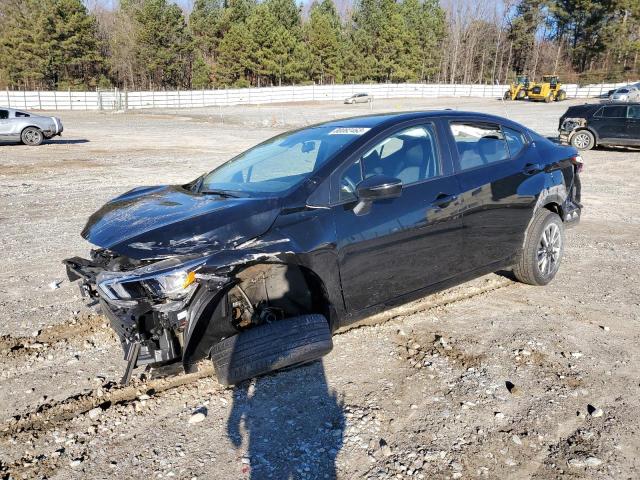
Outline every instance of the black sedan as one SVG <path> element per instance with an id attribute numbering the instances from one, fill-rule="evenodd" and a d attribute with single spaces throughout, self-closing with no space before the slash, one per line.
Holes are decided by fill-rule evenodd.
<path id="1" fill-rule="evenodd" d="M 128 362 L 123 381 L 127 382 L 135 366 L 181 360 L 186 371 L 193 371 L 197 361 L 211 357 L 220 383 L 230 384 L 280 368 L 311 361 L 332 350 L 331 332 L 367 315 L 490 272 L 511 268 L 516 278 L 531 285 L 545 285 L 553 279 L 562 261 L 565 228 L 579 220 L 581 211 L 579 173 L 582 163 L 574 148 L 556 145 L 538 134 L 508 119 L 477 113 L 441 111 L 367 116 L 334 121 L 279 135 L 243 153 L 189 184 L 138 188 L 110 201 L 90 218 L 81 235 L 97 247 L 88 259 L 76 257 L 65 260 L 70 280 L 81 280 L 82 291 L 101 306 L 120 338 Z"/>

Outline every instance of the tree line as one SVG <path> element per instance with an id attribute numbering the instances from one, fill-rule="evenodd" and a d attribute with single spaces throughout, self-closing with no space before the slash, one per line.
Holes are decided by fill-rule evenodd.
<path id="1" fill-rule="evenodd" d="M 381 82 L 504 83 L 520 72 L 537 78 L 544 73 L 557 73 L 566 81 L 618 80 L 637 76 L 640 45 L 640 0 L 359 0 L 339 10 L 333 0 L 314 0 L 312 4 L 300 5 L 293 0 L 196 0 L 188 13 L 169 0 L 121 0 L 117 8 L 86 7 L 82 0 L 0 0 L 0 88 L 49 89 L 126 88 L 133 89 L 186 89 L 303 84 Z"/>

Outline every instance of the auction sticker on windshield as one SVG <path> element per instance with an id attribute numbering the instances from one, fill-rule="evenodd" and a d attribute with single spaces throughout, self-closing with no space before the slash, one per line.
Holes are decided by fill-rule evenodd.
<path id="1" fill-rule="evenodd" d="M 338 127 L 329 132 L 329 135 L 361 135 L 369 131 L 371 128 L 357 127 L 350 127 L 352 128 L 344 127 Z"/>

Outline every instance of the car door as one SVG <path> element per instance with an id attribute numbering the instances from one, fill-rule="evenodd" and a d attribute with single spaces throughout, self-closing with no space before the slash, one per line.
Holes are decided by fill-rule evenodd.
<path id="1" fill-rule="evenodd" d="M 626 127 L 627 133 L 627 138 L 628 144 L 635 145 L 640 145 L 640 105 L 629 105 L 627 108 L 627 123 Z"/>
<path id="2" fill-rule="evenodd" d="M 403 127 L 372 140 L 334 173 L 332 178 L 333 212 L 335 221 L 340 274 L 346 308 L 351 313 L 397 298 L 454 276 L 458 272 L 460 251 L 462 244 L 458 185 L 454 176 L 447 148 L 442 148 L 436 123 L 424 122 Z M 397 198 L 374 201 L 367 212 L 359 215 L 354 208 L 358 203 L 356 190 L 358 183 L 375 175 L 398 178 L 403 182 L 401 195 Z"/>
<path id="3" fill-rule="evenodd" d="M 8 110 L 0 109 L 0 140 L 4 140 L 8 138 L 10 131 L 11 126 L 10 125 L 9 114 Z"/>
<path id="4" fill-rule="evenodd" d="M 534 145 L 523 132 L 515 128 L 502 126 L 496 123 L 473 119 L 463 120 L 452 120 L 448 122 L 453 151 L 457 153 L 456 164 L 457 176 L 460 182 L 464 228 L 463 241 L 464 257 L 462 261 L 467 272 L 482 269 L 501 262 L 515 254 L 522 244 L 524 233 L 531 217 L 536 195 L 524 188 L 525 183 L 541 171 Z"/>
<path id="5" fill-rule="evenodd" d="M 596 131 L 600 142 L 606 142 L 615 143 L 617 142 L 624 143 L 627 136 L 626 126 L 627 120 L 626 116 L 627 107 L 624 105 L 609 105 L 603 107 L 597 111 L 589 122 L 589 126 Z"/>

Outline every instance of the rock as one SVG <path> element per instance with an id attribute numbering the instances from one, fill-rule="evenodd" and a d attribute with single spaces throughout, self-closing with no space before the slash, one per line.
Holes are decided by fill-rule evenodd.
<path id="1" fill-rule="evenodd" d="M 494 416 L 495 416 L 496 419 L 504 419 L 505 417 L 504 413 L 500 412 L 495 412 Z"/>
<path id="2" fill-rule="evenodd" d="M 592 417 L 597 418 L 603 416 L 604 413 L 602 409 L 593 405 L 589 404 L 587 407 L 588 412 Z"/>
<path id="3" fill-rule="evenodd" d="M 198 410 L 192 414 L 188 421 L 189 424 L 194 424 L 199 423 L 205 420 L 206 416 L 206 413 L 201 410 Z"/>
<path id="4" fill-rule="evenodd" d="M 588 466 L 591 467 L 596 467 L 602 464 L 603 462 L 599 458 L 591 456 L 586 459 L 584 463 Z"/>
<path id="5" fill-rule="evenodd" d="M 510 381 L 506 381 L 505 383 L 506 387 L 511 394 L 515 396 L 522 396 L 523 392 L 522 389 L 517 386 L 511 382 Z"/>
<path id="6" fill-rule="evenodd" d="M 70 461 L 69 466 L 70 464 L 71 468 L 76 468 L 82 464 L 83 460 L 82 458 L 78 458 Z"/>
<path id="7" fill-rule="evenodd" d="M 571 356 L 575 358 L 580 358 L 584 355 L 581 352 L 577 351 L 573 352 L 571 352 Z"/>
<path id="8" fill-rule="evenodd" d="M 601 325 L 600 327 L 603 331 L 608 332 L 610 331 L 610 327 L 609 326 Z"/>
<path id="9" fill-rule="evenodd" d="M 62 281 L 56 280 L 54 280 L 48 285 L 51 290 L 53 290 L 58 289 Z"/>
<path id="10" fill-rule="evenodd" d="M 89 418 L 93 420 L 95 420 L 102 414 L 102 410 L 100 407 L 96 407 L 96 408 L 91 409 L 88 413 Z"/>
<path id="11" fill-rule="evenodd" d="M 518 435 L 513 435 L 511 438 L 512 442 L 516 444 L 517 445 L 522 445 L 522 442 Z"/>
<path id="12" fill-rule="evenodd" d="M 384 439 L 380 439 L 379 444 L 381 453 L 386 457 L 390 457 L 393 453 L 390 447 Z"/>
<path id="13" fill-rule="evenodd" d="M 584 467 L 585 464 L 583 460 L 576 458 L 572 458 L 567 461 L 568 466 L 571 467 L 576 468 L 580 468 Z"/>

